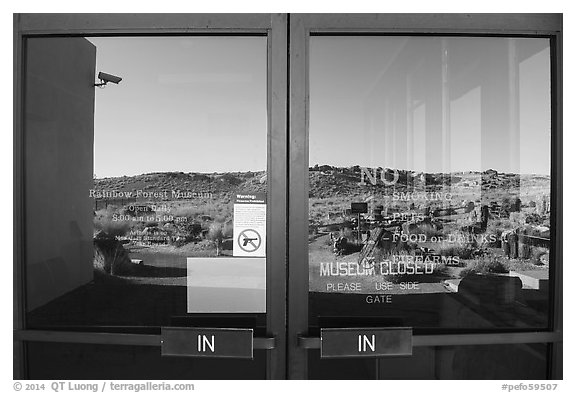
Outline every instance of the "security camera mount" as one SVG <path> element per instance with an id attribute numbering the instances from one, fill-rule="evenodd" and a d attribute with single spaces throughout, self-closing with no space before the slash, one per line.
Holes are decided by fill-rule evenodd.
<path id="1" fill-rule="evenodd" d="M 108 81 L 107 81 L 100 79 L 100 83 L 95 83 L 94 86 L 96 87 L 103 88 L 107 85 Z"/>

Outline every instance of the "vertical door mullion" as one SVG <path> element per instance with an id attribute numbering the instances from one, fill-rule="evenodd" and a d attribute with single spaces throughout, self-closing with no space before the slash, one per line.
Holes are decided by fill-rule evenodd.
<path id="1" fill-rule="evenodd" d="M 14 80 L 13 89 L 14 117 L 14 196 L 14 216 L 13 220 L 14 230 L 14 246 L 13 267 L 14 275 L 13 298 L 13 330 L 22 330 L 26 328 L 25 319 L 24 252 L 24 213 L 23 194 L 24 184 L 22 180 L 24 161 L 23 156 L 23 109 L 24 47 L 24 38 L 20 31 L 20 16 L 15 14 L 14 19 L 13 54 Z M 13 379 L 25 379 L 27 375 L 25 343 L 19 340 L 14 340 L 13 345 Z"/>
<path id="2" fill-rule="evenodd" d="M 290 15 L 289 102 L 289 233 L 288 307 L 288 379 L 306 379 L 308 374 L 307 365 L 307 350 L 298 347 L 298 335 L 307 333 L 308 328 L 308 292 L 309 288 L 308 273 L 308 160 L 308 33 L 304 23 L 305 16 Z"/>
<path id="3" fill-rule="evenodd" d="M 563 192 L 562 179 L 563 175 L 562 162 L 563 118 L 562 99 L 563 95 L 562 86 L 563 81 L 562 52 L 562 32 L 558 32 L 551 38 L 551 71 L 552 79 L 551 84 L 552 104 L 551 113 L 552 117 L 551 172 L 552 178 L 551 191 L 551 199 L 554 203 L 551 214 L 554 219 L 552 230 L 552 242 L 551 258 L 554 262 L 552 273 L 553 286 L 552 299 L 552 330 L 561 333 L 563 329 L 563 302 L 562 298 L 563 290 L 563 252 L 562 248 L 563 218 Z M 549 379 L 563 379 L 563 342 L 556 342 L 551 344 L 549 372 Z"/>
<path id="4" fill-rule="evenodd" d="M 275 349 L 267 353 L 267 364 L 266 379 L 286 379 L 286 219 L 287 166 L 286 162 L 287 150 L 286 108 L 287 94 L 287 15 L 271 15 L 271 28 L 268 34 L 267 52 L 268 62 L 267 98 L 268 108 L 268 174 L 267 178 L 269 210 L 267 228 L 269 240 L 267 254 L 267 284 L 266 301 L 267 335 L 275 337 L 276 341 Z"/>

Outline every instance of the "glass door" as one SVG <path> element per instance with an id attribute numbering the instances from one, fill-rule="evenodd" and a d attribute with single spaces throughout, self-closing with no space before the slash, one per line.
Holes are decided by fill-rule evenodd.
<path id="1" fill-rule="evenodd" d="M 293 108 L 291 120 L 291 205 L 289 310 L 301 310 L 289 328 L 291 376 L 314 379 L 548 379 L 553 344 L 558 338 L 554 316 L 561 264 L 555 244 L 556 219 L 555 126 L 555 36 L 551 34 L 510 36 L 489 32 L 470 34 L 458 16 L 439 24 L 430 18 L 397 18 L 394 22 L 373 16 L 297 16 L 291 20 L 291 97 Z M 504 23 L 495 16 L 474 20 L 487 26 Z M 463 27 L 444 35 L 441 27 L 459 27 Z M 524 21 L 526 31 L 533 21 Z"/>
<path id="2" fill-rule="evenodd" d="M 124 35 L 109 27 L 114 15 L 89 18 L 21 15 L 16 25 L 20 30 L 22 107 L 20 142 L 22 188 L 16 198 L 21 198 L 20 225 L 23 252 L 16 266 L 22 280 L 17 307 L 21 312 L 15 337 L 26 351 L 25 377 L 37 379 L 249 379 L 284 378 L 284 340 L 285 166 L 281 157 L 285 155 L 285 63 L 280 62 L 285 52 L 285 16 L 234 17 L 224 16 L 206 21 L 204 16 L 123 18 Z M 75 23 L 91 25 L 80 35 L 68 35 Z M 34 35 L 38 23 L 49 24 L 48 34 Z"/>

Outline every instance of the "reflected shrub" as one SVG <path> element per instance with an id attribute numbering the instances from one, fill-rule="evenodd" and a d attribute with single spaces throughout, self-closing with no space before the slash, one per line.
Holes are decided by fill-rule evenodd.
<path id="1" fill-rule="evenodd" d="M 508 263 L 500 257 L 496 256 L 489 256 L 487 257 L 473 260 L 468 262 L 466 267 L 460 272 L 460 277 L 463 278 L 469 275 L 474 274 L 504 274 L 509 272 L 509 267 Z"/>
<path id="2" fill-rule="evenodd" d="M 444 243 L 439 247 L 438 253 L 442 256 L 456 256 L 462 259 L 471 259 L 475 256 L 477 256 L 480 252 L 479 248 L 472 244 L 456 244 Z"/>

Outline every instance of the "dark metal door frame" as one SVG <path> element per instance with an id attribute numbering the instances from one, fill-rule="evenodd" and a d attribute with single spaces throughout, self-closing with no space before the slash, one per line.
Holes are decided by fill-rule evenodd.
<path id="1" fill-rule="evenodd" d="M 262 14 L 141 14 L 137 15 L 105 14 L 18 14 L 14 16 L 14 196 L 14 343 L 14 378 L 26 378 L 25 341 L 40 341 L 117 344 L 122 345 L 158 345 L 159 336 L 97 333 L 43 332 L 25 330 L 25 263 L 23 185 L 23 51 L 25 38 L 36 36 L 65 36 L 195 34 L 263 34 L 268 36 L 268 169 L 269 217 L 268 226 L 269 246 L 267 269 L 267 327 L 269 336 L 275 338 L 275 349 L 268 352 L 267 377 L 275 379 L 303 379 L 307 377 L 307 349 L 298 346 L 298 336 L 308 333 L 308 265 L 307 244 L 308 218 L 308 39 L 311 33 L 324 32 L 337 33 L 456 34 L 549 36 L 552 40 L 553 67 L 552 124 L 553 132 L 552 155 L 552 189 L 554 225 L 552 231 L 556 264 L 553 273 L 553 320 L 549 332 L 435 336 L 414 336 L 414 346 L 428 346 L 541 342 L 553 343 L 550 363 L 550 378 L 562 378 L 562 86 L 562 16 L 558 14 L 367 14 L 339 15 L 311 14 L 274 15 Z M 271 348 L 271 340 L 263 339 L 254 343 L 256 348 Z"/>
<path id="2" fill-rule="evenodd" d="M 551 38 L 552 68 L 552 170 L 551 198 L 555 203 L 552 210 L 553 224 L 551 236 L 554 246 L 551 257 L 556 262 L 551 273 L 554 292 L 551 300 L 552 322 L 548 332 L 470 334 L 413 336 L 413 346 L 475 345 L 522 343 L 552 343 L 552 353 L 549 360 L 549 378 L 562 378 L 562 154 L 562 14 L 343 14 L 290 14 L 289 101 L 290 110 L 289 125 L 289 209 L 288 281 L 288 379 L 307 379 L 307 349 L 320 347 L 320 339 L 308 338 L 308 262 L 308 221 L 309 81 L 309 39 L 312 34 L 406 34 L 513 36 L 540 36 Z"/>

